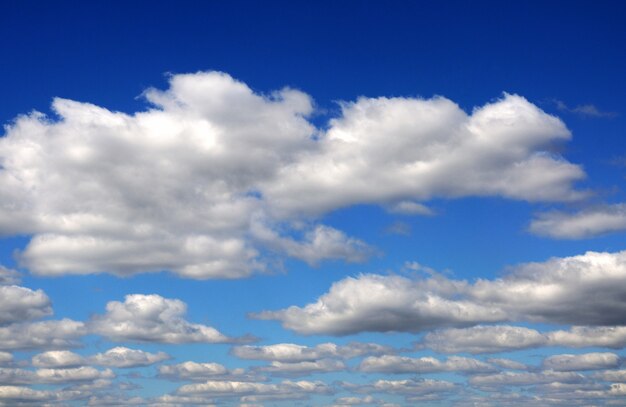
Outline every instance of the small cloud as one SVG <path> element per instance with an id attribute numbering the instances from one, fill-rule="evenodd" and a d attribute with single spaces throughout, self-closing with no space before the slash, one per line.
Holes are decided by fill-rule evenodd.
<path id="1" fill-rule="evenodd" d="M 411 228 L 409 224 L 404 222 L 396 221 L 388 226 L 385 230 L 385 233 L 388 234 L 408 236 L 411 234 Z"/>
<path id="2" fill-rule="evenodd" d="M 602 111 L 593 104 L 588 104 L 578 105 L 574 107 L 570 107 L 562 101 L 554 99 L 554 102 L 558 110 L 566 112 L 575 114 L 586 117 L 599 118 L 612 118 L 618 116 L 617 112 Z"/>

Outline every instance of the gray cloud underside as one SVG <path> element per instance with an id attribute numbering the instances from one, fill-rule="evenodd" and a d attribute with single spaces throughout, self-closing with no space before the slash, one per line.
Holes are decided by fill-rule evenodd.
<path id="1" fill-rule="evenodd" d="M 367 274 L 346 278 L 333 284 L 329 291 L 314 302 L 303 307 L 294 306 L 278 311 L 266 311 L 250 315 L 255 318 L 281 321 L 284 327 L 302 334 L 321 334 L 344 335 L 367 331 L 387 332 L 392 331 L 418 332 L 447 327 L 464 327 L 487 323 L 518 321 L 528 321 L 605 326 L 626 325 L 626 284 L 626 252 L 606 253 L 588 252 L 583 255 L 563 258 L 554 258 L 542 263 L 529 263 L 518 266 L 502 278 L 491 280 L 480 279 L 471 283 L 464 280 L 455 280 L 436 274 L 427 278 Z M 543 342 L 540 335 L 527 337 L 528 332 L 520 332 L 521 336 L 509 335 L 508 343 L 513 345 L 517 341 L 530 341 L 529 347 Z"/>

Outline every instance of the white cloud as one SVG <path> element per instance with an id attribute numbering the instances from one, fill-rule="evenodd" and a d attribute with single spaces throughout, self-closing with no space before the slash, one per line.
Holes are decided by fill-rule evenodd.
<path id="1" fill-rule="evenodd" d="M 585 376 L 575 372 L 558 372 L 547 370 L 549 371 L 537 372 L 504 372 L 493 374 L 473 376 L 469 378 L 469 383 L 476 386 L 497 386 L 501 385 L 514 386 L 523 386 L 552 383 L 554 382 L 567 383 L 577 383 L 585 381 Z"/>
<path id="2" fill-rule="evenodd" d="M 75 368 L 55 369 L 45 368 L 36 370 L 35 373 L 36 382 L 43 383 L 66 383 L 74 381 L 93 381 L 99 379 L 110 379 L 115 377 L 114 373 L 109 369 L 101 371 L 89 366 L 82 366 Z"/>
<path id="3" fill-rule="evenodd" d="M 392 349 L 383 345 L 372 343 L 351 342 L 346 345 L 342 346 L 331 343 L 324 343 L 311 347 L 289 343 L 281 343 L 272 345 L 260 346 L 246 345 L 233 347 L 231 353 L 236 356 L 243 359 L 289 362 L 313 361 L 325 358 L 343 358 L 347 359 L 365 355 L 389 353 Z"/>
<path id="4" fill-rule="evenodd" d="M 0 349 L 22 349 L 61 348 L 74 347 L 78 345 L 77 339 L 87 333 L 87 331 L 84 323 L 67 319 L 55 321 L 42 321 L 38 322 L 13 324 L 5 327 L 0 327 Z"/>
<path id="5" fill-rule="evenodd" d="M 538 235 L 564 239 L 579 239 L 592 237 L 607 233 L 626 230 L 626 204 L 616 204 L 586 209 L 576 213 L 558 212 L 558 211 L 539 213 L 532 221 L 529 227 L 530 232 Z"/>
<path id="6" fill-rule="evenodd" d="M 438 352 L 449 353 L 469 352 L 470 353 L 494 353 L 543 346 L 547 344 L 547 337 L 539 332 L 535 330 L 523 327 L 503 325 L 491 326 L 484 326 L 480 325 L 475 327 L 460 329 L 449 329 L 430 332 L 423 338 L 423 345 Z"/>
<path id="7" fill-rule="evenodd" d="M 253 368 L 256 371 L 270 373 L 277 376 L 290 376 L 294 377 L 299 376 L 304 376 L 316 373 L 320 373 L 340 371 L 346 370 L 346 365 L 342 361 L 331 359 L 320 359 L 313 361 L 286 362 L 272 361 L 269 366 L 261 366 Z"/>
<path id="8" fill-rule="evenodd" d="M 191 361 L 187 361 L 179 364 L 158 366 L 159 376 L 171 378 L 178 380 L 205 380 L 217 376 L 224 376 L 230 373 L 228 369 L 222 365 L 217 363 L 199 363 Z"/>
<path id="9" fill-rule="evenodd" d="M 431 213 L 421 202 L 434 197 L 497 196 L 533 201 L 568 201 L 584 195 L 572 189 L 572 184 L 585 176 L 582 169 L 544 151 L 549 143 L 569 139 L 570 133 L 560 120 L 545 113 L 520 96 L 507 95 L 468 114 L 451 101 L 440 97 L 427 100 L 408 98 L 363 98 L 342 104 L 342 115 L 332 120 L 325 132 L 316 128 L 305 118 L 314 110 L 310 96 L 289 88 L 264 96 L 221 72 L 201 73 L 171 76 L 169 90 L 153 90 L 144 93 L 152 108 L 130 115 L 97 106 L 58 98 L 52 103 L 59 120 L 51 120 L 38 113 L 18 117 L 0 140 L 0 233 L 34 235 L 19 257 L 21 264 L 39 275 L 82 274 L 109 272 L 121 275 L 168 270 L 188 278 L 241 278 L 268 268 L 262 253 L 268 248 L 312 263 L 326 259 L 362 260 L 365 244 L 329 227 L 315 224 L 301 242 L 292 239 L 291 221 L 311 221 L 311 217 L 354 204 L 379 204 L 404 212 Z M 259 239 L 252 231 L 256 219 L 263 219 L 272 239 Z"/>
<path id="10" fill-rule="evenodd" d="M 607 326 L 593 327 L 575 326 L 567 330 L 554 331 L 547 334 L 550 342 L 552 344 L 577 348 L 584 347 L 605 347 L 617 349 L 626 346 L 626 327 L 622 326 Z"/>
<path id="11" fill-rule="evenodd" d="M 621 363 L 620 357 L 616 353 L 603 352 L 605 353 L 594 352 L 596 353 L 578 354 L 571 354 L 553 355 L 544 359 L 543 364 L 544 368 L 556 371 L 572 371 L 597 370 L 615 368 L 619 367 Z"/>
<path id="12" fill-rule="evenodd" d="M 408 201 L 402 201 L 392 205 L 387 208 L 388 211 L 395 214 L 410 215 L 416 215 L 431 216 L 435 214 L 431 209 L 424 205 L 416 202 Z"/>
<path id="13" fill-rule="evenodd" d="M 310 394 L 328 394 L 332 390 L 325 384 L 318 381 L 314 382 L 308 381 L 285 381 L 278 383 L 262 383 L 235 381 L 210 381 L 203 383 L 182 385 L 177 391 L 180 395 L 192 395 L 199 394 L 217 396 L 234 396 L 253 395 L 257 397 L 269 395 L 274 396 L 286 396 L 289 398 L 299 398 L 303 395 Z"/>
<path id="14" fill-rule="evenodd" d="M 359 370 L 365 372 L 391 373 L 395 374 L 406 373 L 414 373 L 418 374 L 422 373 L 445 372 L 474 373 L 483 373 L 497 371 L 493 366 L 487 363 L 474 359 L 457 356 L 453 356 L 444 361 L 431 357 L 422 357 L 418 358 L 410 357 L 404 357 L 392 355 L 386 355 L 382 356 L 374 356 L 365 358 L 359 365 Z"/>
<path id="15" fill-rule="evenodd" d="M 15 322 L 21 322 L 29 320 L 41 318 L 52 314 L 51 302 L 45 293 L 41 290 L 34 291 L 28 288 L 13 285 L 5 286 L 0 286 L 0 325 Z"/>
<path id="16" fill-rule="evenodd" d="M 164 352 L 152 353 L 136 349 L 132 349 L 124 347 L 116 347 L 106 351 L 106 352 L 97 354 L 90 357 L 90 361 L 95 364 L 120 368 L 127 368 L 143 366 L 148 366 L 171 358 L 170 356 Z"/>
<path id="17" fill-rule="evenodd" d="M 237 340 L 225 336 L 215 329 L 206 325 L 190 323 L 183 318 L 187 309 L 186 304 L 179 300 L 164 298 L 158 295 L 146 295 L 135 294 L 126 296 L 124 302 L 112 301 L 107 304 L 106 308 L 107 312 L 103 315 L 97 315 L 93 317 L 89 324 L 91 331 L 115 341 L 128 341 L 174 343 L 192 343 L 197 342 L 210 343 L 231 342 Z"/>
<path id="18" fill-rule="evenodd" d="M 430 379 L 407 379 L 405 380 L 377 380 L 371 384 L 358 387 L 354 390 L 361 392 L 372 393 L 380 393 L 399 394 L 411 396 L 416 396 L 453 391 L 456 387 L 454 383 L 446 381 Z"/>
<path id="19" fill-rule="evenodd" d="M 333 284 L 329 292 L 321 296 L 318 301 L 301 308 L 294 306 L 282 311 L 266 311 L 252 316 L 261 319 L 277 319 L 282 321 L 285 327 L 303 334 L 320 334 L 325 333 L 339 335 L 349 334 L 364 331 L 417 331 L 439 326 L 458 324 L 462 325 L 488 321 L 496 321 L 503 320 L 507 314 L 499 310 L 475 304 L 469 301 L 449 300 L 439 293 L 426 291 L 429 281 L 415 281 L 399 276 L 361 275 L 355 278 L 349 277 Z M 445 287 L 433 287 L 437 289 L 457 291 L 456 283 L 451 283 L 449 288 L 446 280 Z"/>
<path id="20" fill-rule="evenodd" d="M 57 351 L 49 351 L 38 354 L 32 357 L 32 362 L 33 366 L 50 368 L 71 367 L 83 365 L 85 362 L 84 358 L 76 353 L 65 350 L 59 350 Z"/>
<path id="21" fill-rule="evenodd" d="M 293 306 L 280 311 L 264 311 L 250 316 L 260 319 L 280 320 L 286 328 L 305 334 L 326 334 L 341 335 L 367 331 L 395 331 L 416 332 L 436 328 L 474 325 L 485 322 L 530 321 L 595 325 L 617 325 L 626 323 L 626 303 L 622 300 L 626 294 L 626 286 L 622 283 L 626 277 L 626 251 L 613 253 L 588 252 L 583 255 L 561 258 L 554 258 L 542 263 L 529 263 L 520 265 L 501 278 L 490 280 L 480 279 L 472 283 L 462 280 L 454 280 L 435 273 L 425 279 L 419 276 L 405 277 L 391 274 L 387 276 L 367 274 L 346 278 L 337 282 L 315 302 L 302 307 Z M 504 334 L 532 344 L 543 338 L 521 328 L 497 328 Z M 480 331 L 495 328 L 477 328 L 473 333 L 480 336 Z"/>

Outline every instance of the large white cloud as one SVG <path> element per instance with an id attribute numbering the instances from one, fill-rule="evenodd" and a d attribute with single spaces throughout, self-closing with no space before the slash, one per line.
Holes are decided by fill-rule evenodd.
<path id="1" fill-rule="evenodd" d="M 560 212 L 556 211 L 540 213 L 533 219 L 529 227 L 530 231 L 535 234 L 554 238 L 569 239 L 578 239 L 597 236 L 606 233 L 626 230 L 626 204 L 617 204 L 590 208 L 576 213 Z"/>
<path id="2" fill-rule="evenodd" d="M 135 294 L 126 296 L 124 302 L 114 301 L 109 302 L 106 307 L 106 313 L 102 315 L 95 315 L 90 321 L 89 326 L 91 331 L 115 341 L 128 341 L 174 343 L 193 343 L 202 342 L 207 343 L 236 342 L 237 339 L 227 337 L 212 327 L 200 324 L 191 323 L 184 319 L 187 308 L 186 304 L 180 300 L 164 298 L 158 295 L 146 295 Z"/>
<path id="3" fill-rule="evenodd" d="M 306 118 L 313 110 L 310 96 L 289 88 L 262 96 L 224 73 L 209 72 L 171 76 L 169 90 L 153 90 L 144 93 L 152 108 L 130 115 L 85 103 L 56 98 L 52 106 L 58 121 L 36 113 L 17 118 L 0 140 L 0 234 L 33 234 L 33 238 L 19 257 L 22 265 L 41 275 L 107 272 L 125 275 L 141 272 L 168 270 L 189 278 L 239 278 L 267 268 L 263 252 L 268 249 L 315 264 L 327 258 L 360 261 L 372 252 L 364 243 L 329 227 L 311 223 L 311 217 L 345 206 L 368 203 L 428 212 L 419 202 L 434 197 L 497 196 L 534 201 L 566 201 L 580 197 L 571 184 L 585 175 L 580 168 L 544 151 L 549 143 L 569 139 L 570 133 L 560 120 L 545 113 L 520 96 L 507 95 L 468 114 L 446 98 L 364 98 L 342 104 L 342 115 L 330 121 L 327 131 L 318 129 Z M 304 219 L 309 226 L 303 230 L 293 227 Z"/>
<path id="4" fill-rule="evenodd" d="M 626 284 L 626 252 L 606 253 L 588 252 L 583 255 L 561 258 L 554 258 L 542 263 L 528 263 L 516 267 L 504 277 L 492 280 L 482 279 L 472 282 L 451 279 L 437 274 L 427 278 L 367 274 L 346 278 L 336 283 L 315 302 L 302 307 L 293 306 L 280 311 L 267 311 L 251 315 L 256 318 L 280 320 L 285 327 L 304 334 L 327 334 L 340 335 L 366 331 L 398 331 L 417 332 L 435 328 L 474 325 L 485 322 L 516 321 L 532 321 L 597 325 L 626 325 Z M 518 329 L 522 336 L 530 332 Z M 505 334 L 518 335 L 509 329 Z"/>

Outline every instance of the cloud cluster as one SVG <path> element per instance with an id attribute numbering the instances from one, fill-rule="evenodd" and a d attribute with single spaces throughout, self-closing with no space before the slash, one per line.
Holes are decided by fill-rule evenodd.
<path id="1" fill-rule="evenodd" d="M 310 96 L 289 88 L 262 96 L 224 73 L 202 72 L 171 76 L 168 90 L 149 89 L 144 95 L 152 107 L 131 115 L 90 104 L 56 98 L 51 107 L 59 119 L 50 119 L 37 112 L 17 118 L 0 139 L 0 235 L 29 234 L 34 235 L 19 257 L 21 264 L 37 275 L 84 274 L 106 272 L 122 275 L 168 270 L 188 278 L 240 278 L 268 268 L 263 252 L 270 250 L 314 264 L 325 259 L 361 260 L 372 254 L 369 246 L 327 226 L 314 224 L 313 217 L 353 204 L 381 204 L 394 211 L 430 214 L 420 201 L 435 197 L 496 196 L 533 201 L 568 201 L 583 196 L 571 186 L 585 175 L 580 167 L 545 151 L 551 143 L 568 140 L 571 135 L 563 123 L 518 95 L 507 95 L 468 114 L 448 98 L 363 98 L 341 104 L 341 114 L 319 130 L 307 118 L 314 110 Z"/>
<path id="2" fill-rule="evenodd" d="M 568 324 L 603 325 L 626 325 L 626 303 L 622 300 L 626 295 L 626 289 L 623 282 L 626 277 L 626 252 L 606 253 L 588 252 L 583 255 L 561 258 L 554 258 L 542 263 L 528 263 L 516 267 L 504 277 L 492 280 L 480 279 L 474 282 L 452 279 L 436 274 L 426 278 L 367 274 L 346 278 L 333 284 L 329 291 L 315 302 L 302 307 L 294 306 L 278 311 L 265 311 L 251 315 L 256 318 L 278 320 L 287 328 L 302 334 L 320 334 L 343 335 L 366 331 L 386 332 L 391 331 L 419 332 L 435 328 L 468 326 L 488 322 L 517 321 L 535 321 Z M 515 341 L 529 341 L 529 346 L 542 341 L 541 337 L 519 328 L 517 332 L 507 329 L 501 332 L 507 337 L 501 342 L 516 347 Z"/>

